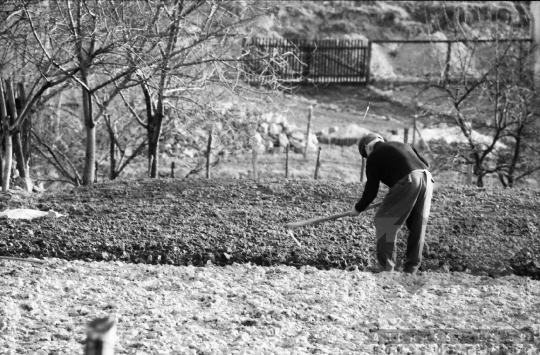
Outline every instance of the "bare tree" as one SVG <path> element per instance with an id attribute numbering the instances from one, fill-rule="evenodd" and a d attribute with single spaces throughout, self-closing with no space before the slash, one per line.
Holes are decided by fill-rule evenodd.
<path id="1" fill-rule="evenodd" d="M 110 177 L 116 177 L 127 163 L 133 161 L 132 153 L 141 154 L 147 145 L 151 176 L 157 177 L 159 162 L 159 143 L 162 138 L 164 122 L 172 120 L 170 112 L 182 111 L 185 103 L 202 108 L 218 99 L 217 86 L 235 95 L 255 90 L 242 82 L 245 56 L 242 46 L 243 40 L 252 34 L 249 25 L 260 16 L 267 13 L 273 6 L 271 1 L 243 1 L 187 0 L 118 2 L 96 1 L 66 2 L 58 0 L 49 0 L 47 6 L 34 7 L 31 1 L 15 0 L 19 20 L 17 27 L 10 28 L 4 37 L 13 46 L 15 55 L 29 59 L 24 69 L 26 80 L 33 79 L 32 85 L 26 84 L 28 97 L 10 132 L 17 130 L 52 87 L 65 83 L 78 86 L 82 105 L 82 120 L 86 134 L 83 140 L 85 147 L 84 168 L 82 174 L 75 173 L 81 163 L 70 158 L 71 152 L 61 152 L 61 147 L 35 130 L 34 136 L 39 142 L 40 152 L 68 180 L 76 184 L 91 184 L 94 180 L 98 123 L 103 121 L 109 141 Z M 143 105 L 128 109 L 145 130 L 147 137 L 133 150 L 121 145 L 113 124 L 117 119 L 109 108 L 122 91 L 125 102 L 134 102 L 131 98 L 136 92 L 129 87 L 139 88 Z M 125 155 L 123 162 L 115 168 L 115 150 Z M 204 120 L 217 120 L 214 116 Z"/>
<path id="2" fill-rule="evenodd" d="M 468 40 L 460 53 L 459 67 L 454 69 L 455 75 L 449 80 L 439 80 L 429 85 L 430 90 L 436 90 L 439 94 L 436 105 L 441 106 L 448 102 L 450 110 L 439 116 L 451 127 L 458 127 L 466 143 L 445 148 L 444 154 L 451 152 L 461 164 L 473 164 L 477 187 L 484 186 L 484 178 L 489 174 L 497 174 L 504 187 L 512 187 L 514 183 L 540 170 L 540 163 L 529 158 L 538 153 L 538 141 L 534 133 L 537 129 L 538 105 L 533 79 L 531 47 L 528 41 L 519 40 L 524 30 L 495 22 L 479 21 L 480 25 L 485 27 L 466 31 L 458 15 L 454 13 L 454 18 L 448 19 L 447 23 L 454 23 L 459 36 Z M 490 36 L 491 42 L 484 42 L 478 39 L 478 35 Z M 478 18 L 482 19 L 482 14 L 475 14 Z M 485 15 L 491 20 L 491 14 Z"/>
<path id="3" fill-rule="evenodd" d="M 93 94 L 134 73 L 137 68 L 137 59 L 132 55 L 128 61 L 125 56 L 130 56 L 132 48 L 125 42 L 133 43 L 141 35 L 126 36 L 130 31 L 131 20 L 128 14 L 136 12 L 137 3 L 124 3 L 93 1 L 66 2 L 58 0 L 49 0 L 45 6 L 34 1 L 15 0 L 13 3 L 20 20 L 4 32 L 4 41 L 11 44 L 15 55 L 27 59 L 27 63 L 23 69 L 24 77 L 33 79 L 33 83 L 29 86 L 28 97 L 18 116 L 10 126 L 10 130 L 13 134 L 19 131 L 34 107 L 47 90 L 68 80 L 81 88 L 82 114 L 86 132 L 84 169 L 81 182 L 85 185 L 93 183 L 96 152 L 96 120 L 102 115 L 105 108 L 95 113 L 93 109 Z M 110 97 L 104 102 L 110 103 L 119 90 L 116 86 L 111 92 Z M 22 76 L 13 70 L 13 77 Z"/>
<path id="4" fill-rule="evenodd" d="M 242 47 L 243 39 L 250 35 L 248 25 L 272 9 L 272 2 L 260 1 L 247 1 L 243 2 L 210 0 L 184 1 L 177 0 L 168 2 L 149 2 L 147 18 L 149 22 L 145 27 L 149 29 L 148 36 L 153 39 L 152 44 L 155 50 L 144 52 L 147 62 L 159 63 L 150 70 L 141 70 L 138 74 L 139 86 L 144 98 L 144 110 L 140 112 L 125 101 L 137 121 L 146 129 L 148 137 L 148 158 L 150 177 L 157 177 L 159 162 L 159 143 L 162 136 L 162 126 L 168 115 L 168 111 L 181 109 L 181 102 L 187 102 L 202 109 L 210 102 L 217 100 L 218 86 L 238 95 L 243 91 L 251 89 L 242 82 L 244 70 L 243 62 L 245 54 Z M 216 118 L 207 117 L 208 122 Z"/>

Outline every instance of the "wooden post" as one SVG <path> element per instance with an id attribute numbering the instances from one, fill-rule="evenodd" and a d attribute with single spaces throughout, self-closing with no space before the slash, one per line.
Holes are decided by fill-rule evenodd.
<path id="1" fill-rule="evenodd" d="M 408 128 L 404 128 L 404 143 L 408 143 L 408 136 L 409 130 Z"/>
<path id="2" fill-rule="evenodd" d="M 88 324 L 86 342 L 84 351 L 84 355 L 114 355 L 114 348 L 116 340 L 116 322 L 114 318 L 110 317 L 106 317 L 104 318 L 99 318 L 92 321 Z"/>
<path id="3" fill-rule="evenodd" d="M 415 144 L 416 136 L 416 125 L 417 115 L 415 114 L 413 118 L 413 129 L 412 140 L 412 144 L 411 144 L 414 148 Z"/>
<path id="4" fill-rule="evenodd" d="M 361 171 L 360 174 L 360 182 L 363 183 L 364 181 L 365 163 L 366 159 L 362 157 Z"/>
<path id="5" fill-rule="evenodd" d="M 289 166 L 289 151 L 290 143 L 288 143 L 285 150 L 286 154 L 285 174 L 285 178 L 288 178 Z"/>
<path id="6" fill-rule="evenodd" d="M 321 152 L 321 148 L 319 145 L 318 150 L 318 152 L 317 157 L 315 171 L 314 176 L 314 180 L 317 180 L 318 178 L 318 174 L 320 166 L 320 158 Z"/>
<path id="7" fill-rule="evenodd" d="M 451 41 L 448 41 L 447 44 L 447 48 L 446 63 L 445 68 L 443 74 L 443 82 L 445 85 L 448 81 L 450 68 L 451 54 Z"/>
<path id="8" fill-rule="evenodd" d="M 467 182 L 467 186 L 471 186 L 472 184 L 473 168 L 473 164 L 469 164 L 468 167 Z"/>
<path id="9" fill-rule="evenodd" d="M 309 110 L 307 127 L 306 138 L 306 144 L 304 152 L 304 159 L 306 159 L 309 145 L 309 139 L 311 127 L 311 122 L 313 114 L 313 105 L 310 105 Z"/>
<path id="10" fill-rule="evenodd" d="M 212 137 L 213 129 L 211 128 L 209 132 L 208 142 L 207 147 L 207 151 L 206 170 L 206 178 L 209 179 L 210 179 L 211 175 L 210 170 L 211 159 L 211 155 Z"/>
<path id="11" fill-rule="evenodd" d="M 257 179 L 258 177 L 258 150 L 256 146 L 255 145 L 252 149 L 252 156 L 253 174 L 253 179 Z"/>
<path id="12" fill-rule="evenodd" d="M 370 71 L 370 67 L 372 48 L 372 42 L 368 40 L 367 54 L 366 58 L 367 57 L 364 64 L 365 65 L 366 79 L 366 85 L 369 85 L 370 83 L 370 75 L 371 75 Z"/>
<path id="13" fill-rule="evenodd" d="M 175 163 L 174 160 L 171 164 L 171 178 L 173 178 L 174 180 L 175 176 Z"/>

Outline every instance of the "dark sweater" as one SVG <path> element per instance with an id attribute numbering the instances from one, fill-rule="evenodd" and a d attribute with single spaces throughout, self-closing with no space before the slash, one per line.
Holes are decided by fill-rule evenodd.
<path id="1" fill-rule="evenodd" d="M 368 157 L 366 161 L 366 174 L 367 180 L 363 194 L 360 200 L 356 203 L 355 209 L 361 213 L 376 197 L 379 189 L 380 181 L 391 188 L 400 180 L 414 170 L 421 169 L 427 169 L 429 166 L 428 162 L 422 157 L 418 153 L 414 148 L 407 144 L 399 142 L 389 142 L 385 143 L 381 142 L 376 144 L 373 151 Z"/>

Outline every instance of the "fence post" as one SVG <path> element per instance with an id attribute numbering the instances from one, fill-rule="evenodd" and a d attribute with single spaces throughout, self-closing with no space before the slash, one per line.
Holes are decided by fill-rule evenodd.
<path id="1" fill-rule="evenodd" d="M 321 152 L 321 148 L 319 145 L 318 149 L 318 153 L 316 163 L 314 178 L 314 180 L 317 180 L 318 178 L 318 174 L 320 166 L 320 158 Z"/>
<path id="2" fill-rule="evenodd" d="M 106 317 L 104 318 L 99 318 L 95 319 L 88 324 L 86 341 L 84 355 L 114 355 L 114 348 L 116 340 L 116 320 L 112 317 Z"/>
<path id="3" fill-rule="evenodd" d="M 252 156 L 253 174 L 253 179 L 258 179 L 258 152 L 257 147 L 253 147 L 252 150 Z"/>
<path id="4" fill-rule="evenodd" d="M 413 148 L 415 146 L 416 134 L 416 125 L 417 115 L 415 114 L 413 118 L 413 127 L 412 140 L 412 144 Z"/>
<path id="5" fill-rule="evenodd" d="M 365 158 L 362 157 L 361 171 L 360 174 L 360 182 L 363 183 L 364 181 L 365 162 Z"/>
<path id="6" fill-rule="evenodd" d="M 290 143 L 288 143 L 285 150 L 286 154 L 285 174 L 285 178 L 288 178 L 289 164 L 289 151 Z"/>
<path id="7" fill-rule="evenodd" d="M 174 180 L 175 176 L 175 163 L 174 160 L 171 164 L 171 178 L 173 178 Z"/>
<path id="8" fill-rule="evenodd" d="M 303 81 L 308 81 L 309 79 L 310 74 L 312 65 L 312 58 L 313 48 L 311 44 L 312 43 L 305 43 L 305 41 L 303 47 L 302 45 L 302 50 L 305 54 L 305 62 L 306 62 L 302 71 Z"/>
<path id="9" fill-rule="evenodd" d="M 473 164 L 469 164 L 468 167 L 467 182 L 467 186 L 471 186 L 472 184 L 473 167 Z"/>
<path id="10" fill-rule="evenodd" d="M 304 159 L 306 159 L 309 145 L 309 139 L 311 127 L 311 123 L 313 114 L 313 105 L 310 105 L 309 109 L 308 118 L 307 128 L 306 137 L 306 144 L 304 152 Z"/>
<path id="11" fill-rule="evenodd" d="M 450 68 L 451 54 L 451 41 L 448 41 L 447 44 L 447 48 L 446 63 L 443 76 L 443 83 L 446 83 L 448 80 L 449 72 Z"/>
<path id="12" fill-rule="evenodd" d="M 366 60 L 364 64 L 364 65 L 366 69 L 366 85 L 369 85 L 370 81 L 370 66 L 371 58 L 372 46 L 372 42 L 368 40 L 368 44 L 367 51 Z"/>
<path id="13" fill-rule="evenodd" d="M 209 179 L 210 179 L 211 175 L 210 172 L 211 156 L 212 136 L 213 129 L 212 127 L 209 131 L 209 135 L 208 139 L 207 150 L 206 170 L 206 178 Z"/>
<path id="14" fill-rule="evenodd" d="M 404 143 L 408 143 L 408 136 L 409 130 L 408 128 L 404 128 Z"/>

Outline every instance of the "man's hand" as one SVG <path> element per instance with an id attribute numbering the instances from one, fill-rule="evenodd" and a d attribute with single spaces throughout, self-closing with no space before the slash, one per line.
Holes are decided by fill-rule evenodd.
<path id="1" fill-rule="evenodd" d="M 359 212 L 355 209 L 354 205 L 353 207 L 349 214 L 351 217 L 355 217 L 360 215 L 361 212 Z"/>

